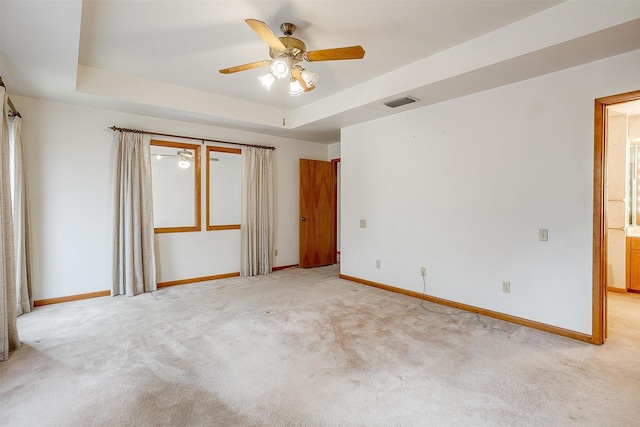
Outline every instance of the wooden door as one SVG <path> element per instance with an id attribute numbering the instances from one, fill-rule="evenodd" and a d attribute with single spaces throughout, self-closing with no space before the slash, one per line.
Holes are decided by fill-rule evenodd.
<path id="1" fill-rule="evenodd" d="M 300 159 L 299 206 L 299 267 L 304 268 L 328 265 L 336 263 L 336 175 L 335 164 L 331 162 L 304 159 Z"/>

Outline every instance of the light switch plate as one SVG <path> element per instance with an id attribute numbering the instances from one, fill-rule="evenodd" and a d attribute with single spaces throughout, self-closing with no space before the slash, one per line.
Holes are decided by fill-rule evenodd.
<path id="1" fill-rule="evenodd" d="M 539 229 L 539 241 L 548 241 L 548 229 Z"/>
<path id="2" fill-rule="evenodd" d="M 502 291 L 505 293 L 510 293 L 510 282 L 508 281 L 503 281 L 502 284 Z"/>

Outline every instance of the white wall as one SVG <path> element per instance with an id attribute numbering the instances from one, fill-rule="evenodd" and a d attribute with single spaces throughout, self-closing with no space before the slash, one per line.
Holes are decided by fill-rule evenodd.
<path id="1" fill-rule="evenodd" d="M 108 129 L 112 125 L 241 142 L 276 146 L 275 158 L 275 244 L 280 254 L 273 260 L 276 266 L 298 264 L 298 159 L 302 157 L 327 161 L 328 149 L 325 145 L 207 126 L 70 105 L 22 97 L 12 96 L 12 100 L 23 116 L 23 139 L 31 217 L 34 296 L 36 300 L 111 289 L 112 174 L 114 161 L 114 132 Z M 159 262 L 158 281 L 167 281 L 239 271 L 239 230 L 156 235 Z"/>
<path id="2" fill-rule="evenodd" d="M 427 267 L 426 294 L 590 334 L 592 295 L 592 234 L 594 98 L 640 89 L 640 50 L 631 53 L 481 93 L 343 129 L 341 145 L 342 173 L 342 208 L 341 273 L 421 293 L 424 289 L 419 267 Z M 549 229 L 549 242 L 538 242 L 539 228 Z M 511 281 L 511 294 L 502 293 L 502 281 Z M 359 228 L 359 219 L 368 219 L 368 228 Z M 380 270 L 375 267 L 377 258 L 382 261 Z"/>
<path id="3" fill-rule="evenodd" d="M 328 145 L 328 156 L 330 160 L 340 158 L 340 143 L 336 143 Z"/>
<path id="4" fill-rule="evenodd" d="M 341 209 L 340 203 L 341 203 L 340 183 L 341 167 L 341 163 L 337 163 L 337 180 L 338 184 L 337 193 L 337 203 L 336 207 L 338 214 L 336 220 L 336 228 L 337 232 L 336 241 L 336 248 L 339 253 L 341 249 L 341 229 L 340 231 L 341 223 L 341 219 L 340 215 Z M 339 143 L 335 143 L 328 146 L 328 156 L 330 160 L 339 159 L 341 154 L 340 150 L 341 144 Z"/>

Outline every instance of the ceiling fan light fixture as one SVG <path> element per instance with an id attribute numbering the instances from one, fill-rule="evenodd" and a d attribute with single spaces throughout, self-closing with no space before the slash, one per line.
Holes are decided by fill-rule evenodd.
<path id="1" fill-rule="evenodd" d="M 258 78 L 262 85 L 265 89 L 270 90 L 272 86 L 276 79 L 272 73 L 268 73 Z"/>
<path id="2" fill-rule="evenodd" d="M 305 69 L 303 69 L 301 73 L 301 75 L 306 84 L 309 88 L 313 87 L 317 81 L 319 77 L 319 74 Z"/>
<path id="3" fill-rule="evenodd" d="M 290 86 L 289 95 L 294 96 L 298 96 L 304 93 L 304 89 L 296 79 L 292 78 L 290 81 Z"/>
<path id="4" fill-rule="evenodd" d="M 179 150 L 177 153 L 178 159 L 179 157 L 178 166 L 183 169 L 188 169 L 191 165 L 192 160 L 193 162 L 193 155 L 190 151 L 186 150 Z"/>
<path id="5" fill-rule="evenodd" d="M 289 77 L 290 69 L 290 65 L 286 59 L 277 59 L 272 62 L 271 67 L 271 73 L 275 78 L 279 79 L 283 79 Z"/>

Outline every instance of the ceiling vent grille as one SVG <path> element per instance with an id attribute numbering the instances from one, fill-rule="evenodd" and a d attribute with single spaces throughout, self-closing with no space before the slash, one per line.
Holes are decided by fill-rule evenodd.
<path id="1" fill-rule="evenodd" d="M 389 101 L 383 103 L 385 105 L 391 108 L 395 108 L 416 102 L 418 99 L 408 96 L 404 96 L 404 97 Z"/>

